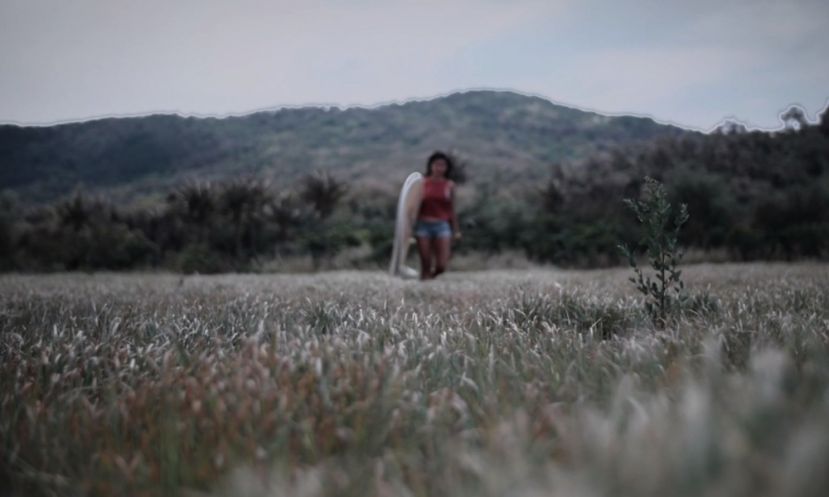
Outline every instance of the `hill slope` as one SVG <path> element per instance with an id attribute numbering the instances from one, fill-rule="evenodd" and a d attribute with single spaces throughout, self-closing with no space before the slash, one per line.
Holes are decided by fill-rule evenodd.
<path id="1" fill-rule="evenodd" d="M 517 186 L 546 177 L 550 163 L 581 158 L 609 147 L 694 132 L 637 117 L 610 117 L 557 105 L 543 99 L 509 92 L 471 91 L 429 100 L 367 108 L 344 109 L 311 107 L 266 111 L 238 117 L 202 118 L 167 115 L 105 119 L 46 127 L 0 126 L 0 189 L 16 190 L 25 201 L 51 201 L 81 187 L 92 192 L 134 196 L 156 192 L 188 179 L 221 179 L 247 173 L 288 184 L 312 169 L 328 170 L 350 181 L 389 186 L 409 170 L 422 168 L 426 156 L 435 149 L 453 149 L 470 161 L 472 183 L 508 174 Z"/>

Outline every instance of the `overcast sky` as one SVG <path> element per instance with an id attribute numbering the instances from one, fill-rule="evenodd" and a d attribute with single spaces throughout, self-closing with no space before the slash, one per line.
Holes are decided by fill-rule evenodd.
<path id="1" fill-rule="evenodd" d="M 257 110 L 311 104 L 375 106 L 384 103 L 430 98 L 469 88 L 508 89 L 549 98 L 553 102 L 608 114 L 634 114 L 708 131 L 725 117 L 736 117 L 752 127 L 778 128 L 778 114 L 790 104 L 802 104 L 811 120 L 829 103 L 829 28 L 829 0 L 637 0 L 633 1 L 559 0 L 455 0 L 427 1 L 363 0 L 227 0 L 0 0 L 0 122 L 43 124 L 103 116 L 171 112 L 193 115 L 241 114 Z"/>

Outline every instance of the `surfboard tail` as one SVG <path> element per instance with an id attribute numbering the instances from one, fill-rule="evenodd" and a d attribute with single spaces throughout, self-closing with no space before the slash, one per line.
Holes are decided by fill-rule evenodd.
<path id="1" fill-rule="evenodd" d="M 418 271 L 408 266 L 402 265 L 398 274 L 398 275 L 404 279 L 417 279 L 421 276 Z"/>
<path id="2" fill-rule="evenodd" d="M 401 189 L 398 201 L 395 222 L 395 229 L 393 241 L 392 254 L 389 269 L 389 273 L 394 276 L 399 276 L 408 277 L 409 272 L 403 270 L 404 265 L 409 246 L 409 238 L 411 234 L 413 193 L 417 189 L 413 188 L 422 180 L 422 175 L 418 172 L 414 172 L 407 177 Z M 410 268 L 406 268 L 413 272 L 414 270 Z"/>

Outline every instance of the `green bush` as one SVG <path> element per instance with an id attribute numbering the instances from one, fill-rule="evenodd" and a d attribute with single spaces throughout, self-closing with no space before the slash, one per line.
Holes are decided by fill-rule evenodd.
<path id="1" fill-rule="evenodd" d="M 655 278 L 643 273 L 636 263 L 636 252 L 623 243 L 618 246 L 627 259 L 635 274 L 630 280 L 646 298 L 646 309 L 658 325 L 665 326 L 670 312 L 683 297 L 684 285 L 678 265 L 682 256 L 678 243 L 679 230 L 689 218 L 686 205 L 681 204 L 675 217 L 665 188 L 662 184 L 650 177 L 646 177 L 641 199 L 637 200 L 625 199 L 625 204 L 633 211 L 643 228 L 643 233 L 639 245 L 645 248 L 650 266 L 655 273 Z"/>
<path id="2" fill-rule="evenodd" d="M 177 257 L 177 269 L 184 273 L 190 274 L 194 273 L 209 274 L 224 272 L 234 270 L 233 265 L 219 254 L 203 244 L 196 244 L 186 246 Z"/>

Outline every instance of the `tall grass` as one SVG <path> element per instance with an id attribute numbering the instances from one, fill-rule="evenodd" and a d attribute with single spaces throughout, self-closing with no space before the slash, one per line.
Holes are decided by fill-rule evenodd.
<path id="1" fill-rule="evenodd" d="M 430 284 L 392 280 L 378 273 L 333 273 L 310 276 L 231 276 L 205 277 L 97 275 L 7 276 L 0 279 L 0 480 L 11 495 L 820 495 L 829 482 L 829 271 L 823 265 L 738 265 L 685 267 L 685 277 L 693 295 L 677 322 L 656 330 L 622 271 L 576 272 L 505 272 L 454 274 Z"/>

